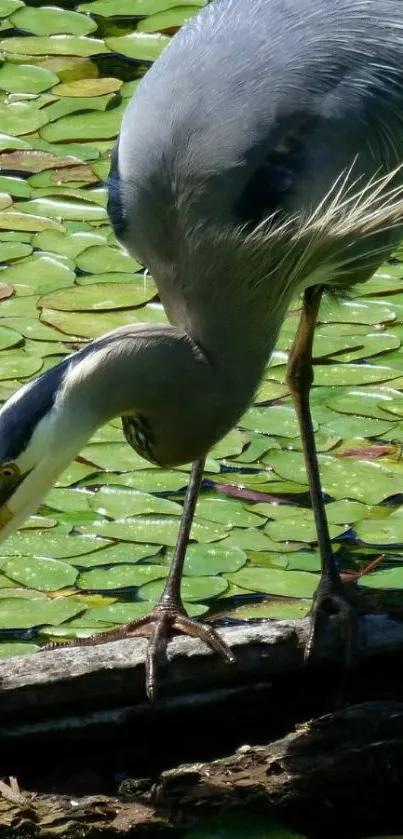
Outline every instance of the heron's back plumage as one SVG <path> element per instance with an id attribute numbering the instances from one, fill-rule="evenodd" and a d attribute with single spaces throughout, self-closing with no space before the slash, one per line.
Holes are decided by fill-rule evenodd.
<path id="1" fill-rule="evenodd" d="M 386 171 L 403 160 L 403 16 L 401 0 L 282 0 L 218 0 L 207 6 L 180 32 L 144 78 L 123 119 L 119 167 L 123 183 L 123 203 L 134 220 L 130 236 L 140 255 L 148 261 L 165 250 L 167 260 L 176 259 L 181 225 L 203 218 L 215 224 L 240 223 L 252 226 L 277 209 L 287 214 L 314 208 L 355 156 L 359 156 L 355 175 Z"/>

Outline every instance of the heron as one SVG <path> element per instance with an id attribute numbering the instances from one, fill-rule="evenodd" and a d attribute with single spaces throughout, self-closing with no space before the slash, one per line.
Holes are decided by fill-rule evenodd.
<path id="1" fill-rule="evenodd" d="M 181 632 L 201 639 L 230 663 L 234 654 L 212 626 L 188 618 L 180 596 L 181 574 L 207 453 L 237 422 L 253 401 L 290 303 L 298 295 L 301 300 L 300 322 L 289 357 L 287 379 L 298 415 L 321 559 L 321 577 L 313 602 L 307 652 L 310 656 L 322 620 L 335 612 L 350 634 L 356 610 L 342 583 L 330 543 L 309 404 L 314 329 L 323 293 L 344 294 L 353 284 L 365 282 L 392 251 L 403 234 L 403 14 L 399 0 L 222 0 L 213 0 L 184 25 L 142 79 L 126 110 L 110 162 L 108 211 L 118 242 L 152 273 L 169 325 L 136 324 L 117 329 L 92 342 L 19 389 L 0 410 L 0 537 L 5 540 L 37 506 L 58 476 L 101 424 L 120 416 L 126 441 L 149 462 L 165 467 L 192 463 L 176 548 L 160 601 L 145 618 L 72 644 L 83 644 L 147 634 L 146 689 L 150 699 L 156 695 L 158 660 L 173 633 Z"/>

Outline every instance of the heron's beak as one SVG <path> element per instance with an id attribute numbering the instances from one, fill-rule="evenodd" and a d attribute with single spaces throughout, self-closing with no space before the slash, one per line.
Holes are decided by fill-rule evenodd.
<path id="1" fill-rule="evenodd" d="M 17 512 L 13 507 L 13 497 L 18 487 L 20 486 L 30 473 L 28 472 L 18 476 L 12 481 L 2 486 L 0 482 L 0 541 L 7 537 L 15 529 L 11 524 Z"/>

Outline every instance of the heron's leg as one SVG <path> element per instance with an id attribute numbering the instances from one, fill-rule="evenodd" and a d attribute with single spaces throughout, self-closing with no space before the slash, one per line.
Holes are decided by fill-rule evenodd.
<path id="1" fill-rule="evenodd" d="M 164 653 L 170 636 L 175 632 L 199 638 L 229 663 L 235 663 L 235 657 L 228 646 L 210 625 L 200 623 L 188 617 L 182 602 L 180 591 L 181 580 L 188 542 L 203 474 L 204 459 L 193 463 L 173 558 L 161 597 L 155 608 L 143 618 L 104 632 L 85 638 L 60 643 L 52 642 L 46 645 L 46 649 L 69 646 L 82 646 L 93 645 L 140 635 L 150 637 L 146 655 L 146 691 L 149 698 L 154 699 L 157 692 L 157 669 L 159 656 Z"/>
<path id="2" fill-rule="evenodd" d="M 331 544 L 325 508 L 323 500 L 313 426 L 310 408 L 310 389 L 313 381 L 312 354 L 314 331 L 322 294 L 322 287 L 312 287 L 304 292 L 303 309 L 296 335 L 289 357 L 287 372 L 287 379 L 298 417 L 311 498 L 317 533 L 321 562 L 321 575 L 319 584 L 313 600 L 310 632 L 305 652 L 306 660 L 310 657 L 321 621 L 326 614 L 338 612 L 345 638 L 346 656 L 350 660 L 356 611 L 348 598 L 339 575 Z"/>

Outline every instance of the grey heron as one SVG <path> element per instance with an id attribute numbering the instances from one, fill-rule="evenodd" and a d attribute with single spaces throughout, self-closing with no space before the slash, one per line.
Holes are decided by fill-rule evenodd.
<path id="1" fill-rule="evenodd" d="M 0 410 L 0 538 L 7 538 L 38 504 L 60 472 L 101 424 L 120 415 L 127 441 L 149 461 L 163 466 L 193 463 L 176 550 L 161 601 L 148 617 L 79 643 L 89 643 L 138 634 L 149 635 L 146 684 L 149 697 L 155 696 L 157 659 L 173 630 L 200 637 L 229 662 L 235 657 L 215 630 L 187 617 L 179 594 L 183 562 L 207 452 L 237 421 L 252 402 L 292 297 L 303 295 L 301 319 L 289 360 L 288 381 L 299 418 L 322 564 L 320 583 L 313 603 L 309 653 L 322 615 L 336 611 L 349 627 L 355 610 L 345 593 L 332 552 L 322 495 L 309 402 L 313 333 L 322 294 L 326 290 L 339 293 L 368 278 L 403 236 L 403 9 L 401 0 L 214 0 L 183 27 L 141 81 L 125 113 L 111 163 L 108 210 L 118 241 L 148 268 L 154 277 L 170 326 L 134 325 L 108 333 L 20 389 Z"/>

